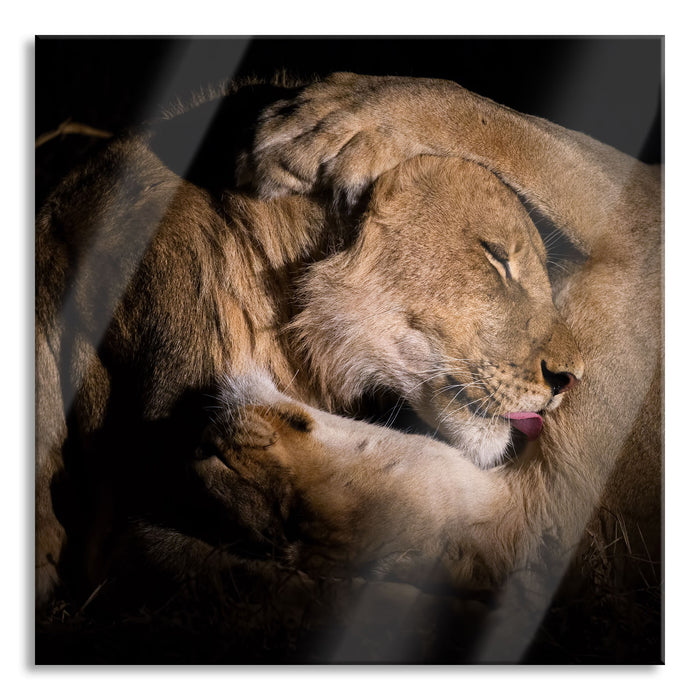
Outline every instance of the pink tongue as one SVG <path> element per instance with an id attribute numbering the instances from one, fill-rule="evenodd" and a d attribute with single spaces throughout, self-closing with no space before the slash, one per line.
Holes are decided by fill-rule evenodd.
<path id="1" fill-rule="evenodd" d="M 528 440 L 535 440 L 541 432 L 543 424 L 542 417 L 536 413 L 524 412 L 520 413 L 517 412 L 504 415 L 510 422 L 513 427 L 524 434 Z"/>

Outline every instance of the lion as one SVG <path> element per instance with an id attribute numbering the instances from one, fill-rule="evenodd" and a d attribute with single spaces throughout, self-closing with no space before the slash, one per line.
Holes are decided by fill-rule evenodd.
<path id="1" fill-rule="evenodd" d="M 659 245 L 653 177 L 639 164 L 571 132 L 533 122 L 487 102 L 477 124 L 496 122 L 493 136 L 474 137 L 487 155 L 469 156 L 469 116 L 456 110 L 478 99 L 448 83 L 341 76 L 312 86 L 263 114 L 254 150 L 239 166 L 254 175 L 263 199 L 229 187 L 219 196 L 173 173 L 141 136 L 118 139 L 80 171 L 66 178 L 37 218 L 37 600 L 49 600 L 62 574 L 82 579 L 91 591 L 123 554 L 122 531 L 137 520 L 152 563 L 176 570 L 210 558 L 221 538 L 283 551 L 285 561 L 308 571 L 365 570 L 411 582 L 437 562 L 436 575 L 461 588 L 499 585 L 542 558 L 543 536 L 555 534 L 555 581 L 602 500 L 612 512 L 653 521 L 658 490 L 654 414 L 658 401 Z M 341 417 L 364 393 L 387 389 L 404 399 L 449 445 Z M 515 191 L 543 209 L 588 257 L 550 286 L 545 247 Z M 349 235 L 338 215 L 338 192 L 362 212 Z M 528 142 L 549 168 L 541 172 L 525 154 L 517 163 L 499 162 Z M 222 407 L 211 425 L 201 400 L 218 391 Z M 196 454 L 184 478 L 168 461 L 180 452 Z M 451 119 L 436 125 L 427 106 L 444 99 Z M 336 189 L 336 203 L 318 196 L 328 175 Z M 410 120 L 398 119 L 415 87 L 419 110 L 412 103 Z M 635 235 L 625 234 L 625 213 L 634 223 Z M 634 172 L 626 188 L 612 186 Z M 456 124 L 468 135 L 457 139 Z"/>
<path id="2" fill-rule="evenodd" d="M 581 349 L 587 378 L 548 421 L 548 427 L 526 458 L 526 469 L 505 469 L 499 479 L 520 481 L 525 498 L 520 509 L 522 528 L 533 527 L 541 536 L 553 534 L 561 553 L 558 566 L 563 567 L 577 549 L 582 560 L 601 559 L 612 580 L 647 589 L 660 586 L 663 335 L 662 326 L 662 217 L 659 167 L 646 165 L 585 135 L 499 105 L 445 80 L 368 76 L 339 73 L 306 87 L 295 99 L 281 101 L 267 109 L 260 119 L 254 148 L 241 161 L 241 180 L 253 175 L 259 193 L 268 198 L 291 192 L 333 191 L 336 200 L 352 203 L 381 175 L 402 162 L 422 154 L 446 158 L 459 157 L 489 169 L 540 214 L 586 258 L 582 264 L 571 266 L 553 282 L 554 303 Z M 555 575 L 549 588 L 553 591 L 561 579 Z M 492 512 L 495 528 L 499 512 Z"/>

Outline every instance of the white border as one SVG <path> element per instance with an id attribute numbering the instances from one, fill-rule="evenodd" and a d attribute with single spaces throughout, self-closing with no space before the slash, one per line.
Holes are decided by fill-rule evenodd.
<path id="1" fill-rule="evenodd" d="M 222 14 L 223 3 L 198 0 L 178 17 L 174 4 L 125 0 L 111 7 L 90 2 L 28 3 L 5 13 L 2 52 L 4 107 L 3 199 L 4 207 L 3 318 L 7 324 L 2 357 L 6 388 L 2 420 L 5 449 L 3 463 L 3 529 L 5 536 L 2 642 L 3 685 L 11 694 L 13 684 L 23 683 L 22 697 L 75 698 L 94 696 L 123 699 L 127 693 L 175 698 L 214 692 L 237 695 L 279 693 L 281 697 L 352 696 L 369 692 L 371 697 L 435 697 L 443 693 L 505 695 L 516 698 L 626 696 L 656 698 L 671 685 L 697 687 L 696 597 L 694 523 L 698 513 L 698 463 L 695 445 L 683 446 L 697 431 L 697 413 L 686 397 L 697 392 L 692 345 L 697 334 L 697 213 L 697 166 L 697 46 L 692 13 L 667 1 L 654 6 L 593 0 L 565 11 L 565 2 L 477 3 L 486 7 L 439 1 L 417 4 L 413 10 L 402 4 L 392 10 L 374 1 L 346 3 L 330 17 L 331 2 L 262 3 L 258 10 L 243 10 L 234 3 Z M 666 155 L 667 211 L 666 238 L 667 281 L 666 304 L 667 319 L 666 524 L 666 667 L 649 669 L 432 668 L 368 669 L 349 668 L 167 669 L 35 670 L 28 666 L 27 650 L 32 631 L 26 628 L 25 600 L 27 596 L 25 537 L 18 535 L 27 519 L 23 512 L 25 480 L 17 465 L 27 465 L 27 415 L 26 368 L 32 361 L 32 348 L 27 345 L 26 314 L 31 307 L 25 234 L 30 227 L 26 189 L 33 170 L 30 159 L 33 136 L 32 74 L 26 66 L 34 34 L 215 34 L 223 31 L 230 34 L 494 34 L 653 34 L 666 36 Z M 323 24 L 308 17 L 324 18 Z"/>

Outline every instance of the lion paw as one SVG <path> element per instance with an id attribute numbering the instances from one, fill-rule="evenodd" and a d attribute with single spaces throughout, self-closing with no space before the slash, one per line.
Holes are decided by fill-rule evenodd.
<path id="1" fill-rule="evenodd" d="M 315 422 L 302 405 L 287 398 L 279 393 L 267 377 L 256 375 L 235 378 L 221 389 L 219 407 L 202 441 L 209 445 L 231 465 L 240 463 L 243 457 L 246 461 L 264 464 L 286 465 L 292 452 L 299 447 L 298 442 L 306 440 Z"/>
<path id="2" fill-rule="evenodd" d="M 239 164 L 239 182 L 252 180 L 260 196 L 270 198 L 290 194 L 303 194 L 318 190 L 332 191 L 336 201 L 353 205 L 368 186 L 380 175 L 407 158 L 427 151 L 414 138 L 413 125 L 404 118 L 417 91 L 424 91 L 433 81 L 413 81 L 402 78 L 363 76 L 340 72 L 307 87 L 294 99 L 276 102 L 265 110 L 260 117 L 252 152 L 245 155 Z"/>

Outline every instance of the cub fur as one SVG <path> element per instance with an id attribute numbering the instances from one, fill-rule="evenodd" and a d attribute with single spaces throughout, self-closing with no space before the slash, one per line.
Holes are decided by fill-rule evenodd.
<path id="1" fill-rule="evenodd" d="M 174 175 L 141 138 L 120 140 L 60 186 L 37 219 L 37 595 L 48 598 L 65 561 L 86 563 L 82 576 L 95 584 L 109 568 L 114 532 L 137 519 L 168 525 L 170 535 L 148 550 L 175 570 L 194 551 L 206 561 L 221 541 L 243 541 L 263 554 L 281 543 L 288 561 L 301 566 L 370 566 L 385 574 L 416 581 L 433 563 L 455 586 L 503 585 L 503 606 L 516 619 L 523 585 L 535 595 L 535 611 L 519 622 L 521 634 L 495 626 L 484 658 L 518 659 L 576 549 L 592 540 L 606 551 L 617 523 L 625 523 L 629 570 L 656 575 L 660 549 L 661 224 L 659 172 L 580 134 L 513 112 L 447 82 L 340 74 L 270 106 L 259 122 L 255 146 L 240 164 L 266 200 L 232 188 L 216 194 Z M 328 414 L 348 407 L 362 391 L 385 388 L 395 391 L 452 443 L 452 448 Z M 550 289 L 543 247 L 517 198 L 503 183 L 547 215 L 586 256 Z M 202 451 L 202 402 L 224 380 L 223 411 L 204 452 L 184 471 L 172 468 L 181 453 Z M 330 188 L 336 201 L 369 201 L 354 238 L 340 246 L 338 210 L 318 197 Z M 545 415 L 541 438 L 513 453 L 509 414 Z M 258 394 L 237 389 L 237 383 L 263 385 L 273 388 Z M 178 533 L 197 533 L 197 546 L 189 551 Z M 136 454 L 123 435 L 146 436 Z M 544 566 L 547 573 L 534 587 L 529 576 Z"/>
<path id="2" fill-rule="evenodd" d="M 508 469 L 498 472 L 502 485 L 513 481 L 524 497 L 515 511 L 493 511 L 489 526 L 497 534 L 501 517 L 516 517 L 521 532 L 531 530 L 541 538 L 549 579 L 541 585 L 540 616 L 545 611 L 567 565 L 577 550 L 581 557 L 571 571 L 590 570 L 598 585 L 628 606 L 637 592 L 660 589 L 663 344 L 662 317 L 662 192 L 659 171 L 582 134 L 496 104 L 447 81 L 338 73 L 307 87 L 298 96 L 270 105 L 259 121 L 254 148 L 243 160 L 242 179 L 250 176 L 261 194 L 270 197 L 296 192 L 332 191 L 337 201 L 355 202 L 383 173 L 420 154 L 461 158 L 487 167 L 553 224 L 586 258 L 557 279 L 554 289 L 555 304 L 582 353 L 586 378 L 547 421 L 540 439 Z M 506 645 L 509 639 L 530 640 L 529 634 L 513 635 L 503 630 L 491 638 Z M 514 601 L 509 610 L 518 612 L 516 587 L 507 586 L 503 599 Z M 527 640 L 504 657 L 519 659 Z M 523 627 L 533 632 L 540 618 L 536 613 Z"/>
<path id="3" fill-rule="evenodd" d="M 148 515 L 174 529 L 201 531 L 218 542 L 226 530 L 192 514 L 197 509 L 167 507 L 168 498 L 186 501 L 187 488 L 178 469 L 167 470 L 170 455 L 194 449 L 208 414 L 200 407 L 223 380 L 262 369 L 288 397 L 325 410 L 350 409 L 363 393 L 388 389 L 398 394 L 479 467 L 493 467 L 513 443 L 509 414 L 541 414 L 557 408 L 569 379 L 582 377 L 581 353 L 553 305 L 543 244 L 519 199 L 485 169 L 464 161 L 421 157 L 401 165 L 378 181 L 352 243 L 328 254 L 329 241 L 338 239 L 334 208 L 302 195 L 267 202 L 230 189 L 219 198 L 172 173 L 139 137 L 113 142 L 102 156 L 65 180 L 41 211 L 37 221 L 37 434 L 43 442 L 37 454 L 37 595 L 46 601 L 64 560 L 84 563 L 77 577 L 96 586 L 110 568 L 110 544 L 129 523 Z M 222 506 L 237 528 L 254 528 L 247 490 L 231 489 Z"/>

